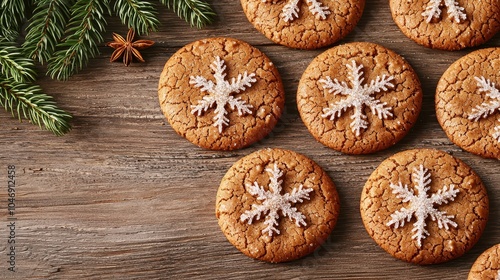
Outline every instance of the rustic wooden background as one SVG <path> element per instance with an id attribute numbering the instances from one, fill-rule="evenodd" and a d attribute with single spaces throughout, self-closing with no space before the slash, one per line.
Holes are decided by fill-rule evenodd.
<path id="1" fill-rule="evenodd" d="M 313 58 L 324 50 L 308 51 L 295 50 L 273 44 L 254 29 L 243 14 L 239 1 L 233 0 L 210 1 L 218 16 L 216 23 L 202 30 L 193 29 L 164 7 L 160 7 L 162 30 L 147 37 L 157 43 L 143 53 L 147 63 L 134 63 L 128 68 L 119 63 L 108 63 L 113 49 L 102 46 L 100 56 L 91 60 L 88 67 L 66 82 L 59 82 L 43 77 L 40 82 L 46 92 L 54 96 L 59 105 L 74 115 L 73 130 L 64 137 L 56 137 L 25 122 L 21 124 L 4 112 L 0 112 L 0 246 L 0 277 L 26 279 L 52 278 L 153 279 L 210 279 L 235 278 L 310 279 L 314 278 L 341 279 L 465 279 L 473 262 L 481 252 L 500 241 L 500 177 L 498 161 L 483 159 L 463 151 L 449 141 L 436 120 L 434 109 L 434 92 L 438 79 L 452 62 L 471 51 L 447 52 L 428 49 L 417 45 L 404 36 L 391 19 L 388 0 L 368 0 L 362 19 L 355 30 L 341 42 L 365 41 L 374 42 L 392 49 L 405 57 L 417 71 L 424 88 L 423 110 L 417 124 L 405 139 L 390 149 L 372 155 L 356 156 L 344 155 L 323 146 L 314 140 L 301 121 L 296 108 L 295 93 L 301 74 Z M 359 213 L 359 197 L 366 179 L 382 160 L 399 151 L 423 147 L 444 150 L 462 159 L 480 175 L 488 189 L 491 202 L 490 221 L 479 243 L 463 257 L 442 265 L 424 266 L 411 265 L 392 258 L 372 241 L 364 229 Z M 217 152 L 200 149 L 177 135 L 163 117 L 157 99 L 157 87 L 159 76 L 165 62 L 179 48 L 192 41 L 212 36 L 229 36 L 247 41 L 267 54 L 279 69 L 286 89 L 286 107 L 283 117 L 271 134 L 260 142 L 246 149 L 230 152 Z M 308 156 L 322 166 L 336 183 L 342 202 L 340 220 L 327 242 L 312 255 L 290 263 L 269 264 L 253 260 L 243 255 L 228 242 L 219 228 L 214 214 L 215 198 L 220 180 L 234 161 L 265 146 L 291 149 Z M 7 273 L 7 167 L 11 163 L 17 167 L 17 273 Z M 109 19 L 106 40 L 111 40 L 111 31 L 126 33 L 127 29 L 116 19 Z M 485 47 L 499 46 L 500 36 L 496 35 Z"/>

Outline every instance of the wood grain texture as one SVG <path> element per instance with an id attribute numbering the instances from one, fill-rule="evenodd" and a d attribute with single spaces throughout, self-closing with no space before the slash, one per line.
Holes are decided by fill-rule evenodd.
<path id="1" fill-rule="evenodd" d="M 402 142 L 387 150 L 370 155 L 350 156 L 336 152 L 316 142 L 300 120 L 295 103 L 295 92 L 302 73 L 313 58 L 324 50 L 302 51 L 275 45 L 255 30 L 245 17 L 237 0 L 210 1 L 218 15 L 217 23 L 202 30 L 190 29 L 187 24 L 163 7 L 159 7 L 162 22 L 161 31 L 147 37 L 157 43 L 143 53 L 147 63 L 135 63 L 127 68 L 120 63 L 108 63 L 112 50 L 102 45 L 100 56 L 91 60 L 89 66 L 66 82 L 57 82 L 43 76 L 40 82 L 45 91 L 54 96 L 58 104 L 74 115 L 72 132 L 63 137 L 56 137 L 25 122 L 20 124 L 7 113 L 0 112 L 0 255 L 0 279 L 4 276 L 22 279 L 98 279 L 189 279 L 250 279 L 268 277 L 274 279 L 401 279 L 403 274 L 406 279 L 465 279 L 472 264 L 479 254 L 500 241 L 500 184 L 499 161 L 480 158 L 463 151 L 449 141 L 437 122 L 434 110 L 434 93 L 437 81 L 450 64 L 473 49 L 455 52 L 436 51 L 419 46 L 406 38 L 392 21 L 387 0 L 369 0 L 359 25 L 343 42 L 367 41 L 381 44 L 404 56 L 419 74 L 424 90 L 423 109 L 417 124 Z M 489 192 L 491 210 L 489 223 L 483 236 L 475 247 L 463 257 L 442 265 L 424 266 L 411 265 L 392 258 L 372 241 L 364 229 L 359 212 L 359 199 L 365 181 L 382 160 L 399 151 L 423 147 L 440 149 L 461 158 L 481 176 Z M 286 100 L 285 112 L 277 126 L 269 136 L 249 148 L 231 152 L 215 152 L 198 148 L 176 134 L 163 117 L 157 98 L 158 79 L 165 62 L 178 49 L 191 41 L 214 36 L 229 36 L 246 41 L 266 53 L 279 69 L 285 86 Z M 216 192 L 221 178 L 234 161 L 265 146 L 290 149 L 308 156 L 325 169 L 337 186 L 341 200 L 341 212 L 339 222 L 328 240 L 313 254 L 297 261 L 281 264 L 269 264 L 249 259 L 234 248 L 219 229 L 214 212 Z M 17 273 L 7 274 L 7 164 L 15 164 L 17 169 Z M 111 41 L 111 31 L 126 33 L 126 28 L 116 19 L 110 19 L 106 39 Z M 481 48 L 500 45 L 499 34 Z"/>

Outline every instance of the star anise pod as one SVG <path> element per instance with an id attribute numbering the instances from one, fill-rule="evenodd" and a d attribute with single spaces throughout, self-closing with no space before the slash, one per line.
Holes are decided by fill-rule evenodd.
<path id="1" fill-rule="evenodd" d="M 114 48 L 116 50 L 111 54 L 110 62 L 117 61 L 123 54 L 123 63 L 127 66 L 131 63 L 134 57 L 141 62 L 145 62 L 139 50 L 145 49 L 153 45 L 155 43 L 150 40 L 141 40 L 133 41 L 135 36 L 135 32 L 131 27 L 127 34 L 126 40 L 120 35 L 116 33 L 113 33 L 113 37 L 114 41 L 107 43 L 107 46 Z"/>

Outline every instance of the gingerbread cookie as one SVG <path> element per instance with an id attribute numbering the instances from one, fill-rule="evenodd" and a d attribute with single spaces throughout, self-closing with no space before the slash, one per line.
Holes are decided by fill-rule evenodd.
<path id="1" fill-rule="evenodd" d="M 422 100 L 422 89 L 418 78 L 412 68 L 403 58 L 392 51 L 378 45 L 370 43 L 350 43 L 329 49 L 315 58 L 307 68 L 300 79 L 297 95 L 297 104 L 300 115 L 304 123 L 312 135 L 321 143 L 336 150 L 349 154 L 367 154 L 381 150 L 393 145 L 404 137 L 416 121 L 420 112 Z"/>
<path id="2" fill-rule="evenodd" d="M 167 62 L 160 77 L 158 90 L 160 105 L 164 114 L 174 130 L 179 134 L 200 147 L 216 150 L 232 150 L 245 147 L 261 139 L 270 132 L 277 122 L 282 112 L 284 105 L 284 91 L 280 76 L 276 68 L 266 55 L 255 48 L 244 42 L 230 38 L 212 38 L 194 42 L 182 48 L 173 55 Z"/>
<path id="3" fill-rule="evenodd" d="M 216 215 L 221 229 L 231 243 L 238 249 L 249 257 L 269 262 L 282 262 L 294 260 L 304 256 L 312 252 L 327 239 L 337 221 L 339 210 L 339 198 L 334 184 L 327 174 L 316 163 L 304 156 L 291 151 L 278 149 L 265 149 L 253 153 L 239 160 L 231 167 L 223 178 L 217 193 L 216 206 Z"/>
<path id="4" fill-rule="evenodd" d="M 417 43 L 424 46 L 437 49 L 448 50 L 457 50 L 469 47 L 477 46 L 484 43 L 493 37 L 500 29 L 500 2 L 497 0 L 483 0 L 479 1 L 471 0 L 390 0 L 390 7 L 393 19 L 404 34 Z"/>
<path id="5" fill-rule="evenodd" d="M 488 158 L 500 159 L 500 48 L 491 48 L 474 51 L 458 60 L 449 67 L 443 75 L 437 85 L 435 102 L 437 119 L 451 141 L 465 150 L 478 155 Z"/>
<path id="6" fill-rule="evenodd" d="M 242 7 L 249 21 L 253 24 L 256 29 L 262 33 L 268 38 L 276 43 L 294 48 L 305 49 L 314 49 L 330 45 L 341 39 L 352 31 L 361 17 L 365 4 L 365 0 L 343 0 L 339 1 L 317 0 L 241 0 Z"/>
<path id="7" fill-rule="evenodd" d="M 383 161 L 368 179 L 362 192 L 360 206 L 361 216 L 366 230 L 379 246 L 396 258 L 416 264 L 432 264 L 445 262 L 463 255 L 478 241 L 486 225 L 489 209 L 487 192 L 478 175 L 462 161 L 442 151 L 427 149 L 417 149 L 399 153 Z"/>
<path id="8" fill-rule="evenodd" d="M 484 252 L 479 256 L 473 265 L 470 271 L 468 276 L 468 280 L 478 280 L 491 279 L 493 280 L 500 279 L 500 244 L 497 244 Z"/>

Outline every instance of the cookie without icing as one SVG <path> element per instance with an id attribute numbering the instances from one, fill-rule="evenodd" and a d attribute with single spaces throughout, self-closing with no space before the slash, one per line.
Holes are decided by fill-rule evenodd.
<path id="1" fill-rule="evenodd" d="M 259 31 L 275 43 L 298 49 L 315 49 L 330 45 L 336 42 L 344 37 L 352 31 L 358 22 L 362 15 L 365 4 L 365 0 L 343 0 L 339 1 L 323 0 L 241 0 L 242 7 L 248 19 L 254 26 Z"/>
<path id="2" fill-rule="evenodd" d="M 478 175 L 462 161 L 442 151 L 427 149 L 417 149 L 399 153 L 383 161 L 370 176 L 363 189 L 360 202 L 361 217 L 366 230 L 376 243 L 395 258 L 417 264 L 433 264 L 445 262 L 461 256 L 475 245 L 485 228 L 489 211 L 489 202 L 486 190 Z"/>
<path id="3" fill-rule="evenodd" d="M 243 148 L 261 139 L 270 132 L 277 122 L 283 110 L 284 104 L 284 90 L 280 76 L 276 68 L 267 56 L 257 49 L 242 41 L 230 38 L 211 38 L 197 41 L 187 45 L 176 52 L 166 63 L 160 77 L 158 94 L 161 108 L 168 121 L 176 132 L 191 142 L 201 147 L 214 150 L 231 150 Z"/>
<path id="4" fill-rule="evenodd" d="M 463 149 L 474 154 L 487 158 L 500 159 L 500 48 L 489 48 L 472 52 L 453 63 L 445 72 L 439 81 L 437 87 L 435 101 L 437 119 L 450 140 Z"/>
<path id="5" fill-rule="evenodd" d="M 312 61 L 303 74 L 300 80 L 297 93 L 297 104 L 300 115 L 305 125 L 313 136 L 321 143 L 333 149 L 349 154 L 367 154 L 388 148 L 403 138 L 409 131 L 416 121 L 421 110 L 422 96 L 422 89 L 418 78 L 412 68 L 403 58 L 387 48 L 371 43 L 350 43 L 332 48 L 322 53 Z"/>
<path id="6" fill-rule="evenodd" d="M 468 276 L 468 280 L 478 280 L 491 279 L 493 280 L 500 279 L 500 244 L 497 244 L 484 252 L 479 256 L 472 266 Z"/>
<path id="7" fill-rule="evenodd" d="M 424 46 L 436 49 L 449 50 L 456 50 L 481 45 L 493 37 L 500 29 L 500 1 L 496 0 L 454 0 L 450 1 L 444 0 L 389 0 L 390 6 L 393 19 L 398 26 L 405 35 L 417 43 Z"/>
<path id="8" fill-rule="evenodd" d="M 335 226 L 339 212 L 339 198 L 334 184 L 327 174 L 315 162 L 300 154 L 291 151 L 279 149 L 264 149 L 246 156 L 239 160 L 231 167 L 223 178 L 217 193 L 216 206 L 216 215 L 221 229 L 229 241 L 238 249 L 246 255 L 253 258 L 273 263 L 291 261 L 302 257 L 312 252 L 326 240 Z"/>

